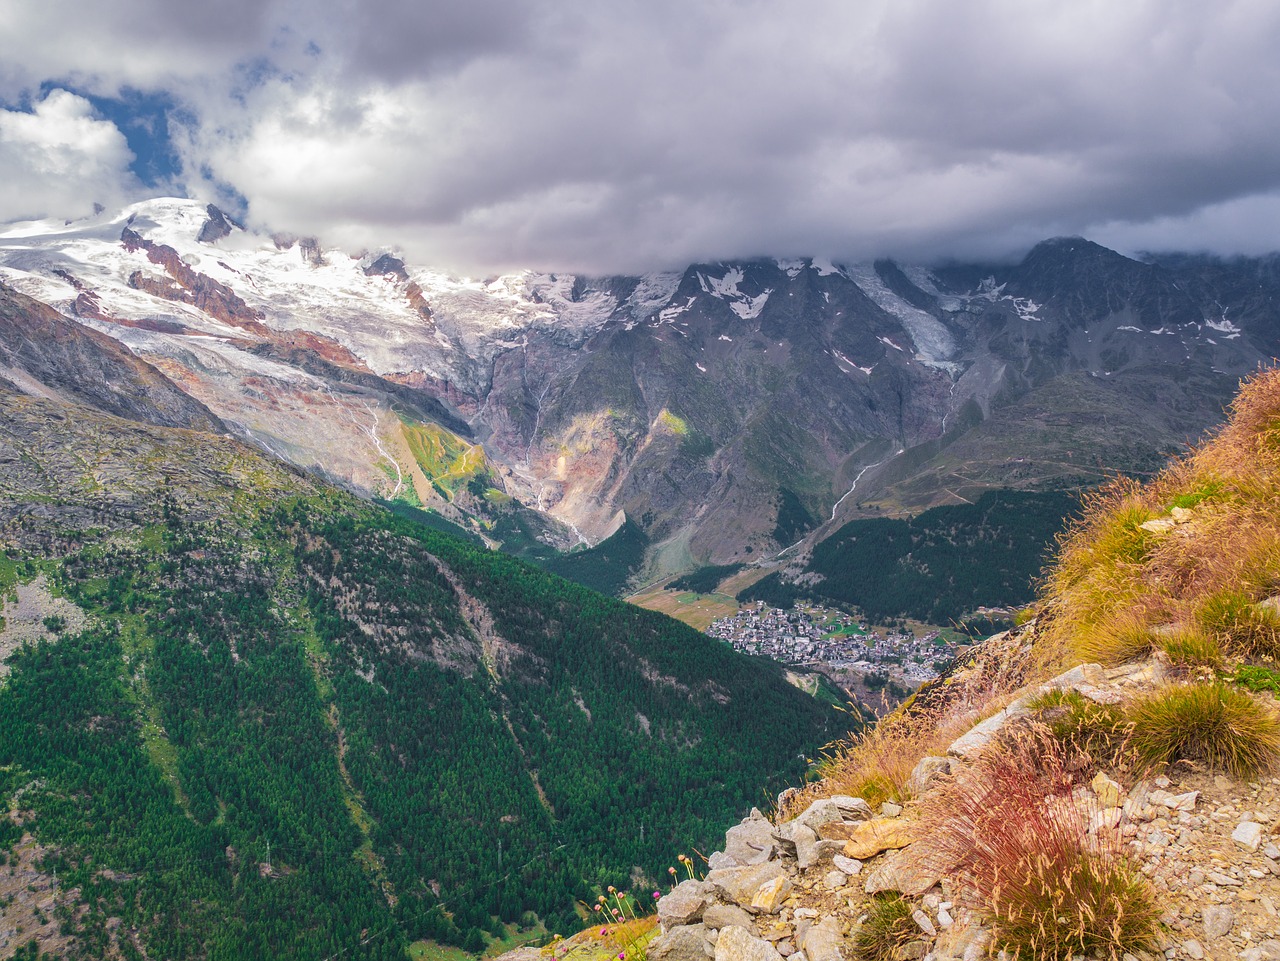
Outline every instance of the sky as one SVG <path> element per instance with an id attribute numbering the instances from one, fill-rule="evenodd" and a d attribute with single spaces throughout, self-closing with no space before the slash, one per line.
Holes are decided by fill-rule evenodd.
<path id="1" fill-rule="evenodd" d="M 751 256 L 826 256 L 840 261 L 1016 258 L 1046 236 L 1082 235 L 1125 252 L 1178 250 L 1257 254 L 1280 249 L 1280 8 L 1269 0 L 965 0 L 275 0 L 223 0 L 216 4 L 129 0 L 6 0 L 0 24 L 0 222 L 41 217 L 72 218 L 151 196 L 176 195 L 218 203 L 259 229 L 311 236 L 349 250 L 394 248 L 416 263 L 472 272 L 521 267 L 594 273 L 629 272 Z"/>

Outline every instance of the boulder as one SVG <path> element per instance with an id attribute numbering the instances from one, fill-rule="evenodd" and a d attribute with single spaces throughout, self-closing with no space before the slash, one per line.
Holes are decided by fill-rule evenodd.
<path id="1" fill-rule="evenodd" d="M 906 847 L 915 840 L 915 827 L 910 821 L 899 818 L 869 820 L 860 825 L 845 844 L 842 852 L 844 856 L 860 860 L 864 860 L 884 851 Z"/>
<path id="2" fill-rule="evenodd" d="M 781 961 L 782 957 L 771 943 L 754 936 L 744 927 L 733 925 L 721 929 L 715 945 L 714 954 L 715 961 Z"/>
<path id="3" fill-rule="evenodd" d="M 816 831 L 823 825 L 835 821 L 863 821 L 871 818 L 872 812 L 869 804 L 864 799 L 839 795 L 814 801 L 793 823 L 802 824 Z"/>
<path id="4" fill-rule="evenodd" d="M 828 916 L 812 926 L 806 933 L 800 947 L 811 961 L 845 961 L 844 940 L 837 918 Z"/>
<path id="5" fill-rule="evenodd" d="M 802 847 L 810 847 L 817 841 L 818 836 L 814 829 L 797 821 L 790 821 L 773 830 L 771 839 L 776 842 L 782 851 L 791 856 L 799 858 L 799 853 Z"/>
<path id="6" fill-rule="evenodd" d="M 706 936 L 706 931 L 701 925 L 675 926 L 649 943 L 647 947 L 647 957 L 652 961 L 706 961 L 713 955 Z"/>
<path id="7" fill-rule="evenodd" d="M 706 882 L 690 879 L 680 883 L 668 894 L 658 901 L 657 910 L 659 921 L 664 931 L 676 927 L 690 925 L 701 919 L 709 900 L 712 889 Z"/>
<path id="8" fill-rule="evenodd" d="M 1026 696 L 1015 701 L 1003 710 L 977 725 L 952 743 L 947 750 L 948 755 L 970 761 L 983 751 L 992 740 L 1006 725 L 1031 713 L 1027 705 L 1032 697 Z"/>
<path id="9" fill-rule="evenodd" d="M 708 929 L 717 930 L 736 925 L 745 928 L 750 928 L 752 924 L 752 916 L 740 906 L 717 903 L 713 903 L 705 909 L 702 918 L 702 922 Z"/>
<path id="10" fill-rule="evenodd" d="M 748 906 L 761 886 L 786 873 L 786 869 L 781 862 L 775 860 L 756 865 L 729 868 L 711 871 L 706 878 L 706 882 L 714 886 L 715 891 L 727 901 L 743 906 Z"/>
<path id="11" fill-rule="evenodd" d="M 831 860 L 842 852 L 844 842 L 831 840 L 819 840 L 811 847 L 802 852 L 798 860 L 801 869 L 807 869 Z"/>
<path id="12" fill-rule="evenodd" d="M 933 887 L 939 882 L 940 878 L 936 872 L 921 865 L 918 858 L 914 858 L 905 852 L 898 852 L 882 858 L 867 875 L 863 888 L 869 895 L 887 891 L 897 892 L 909 898 L 916 897 Z"/>
<path id="13" fill-rule="evenodd" d="M 774 852 L 774 829 L 771 823 L 762 817 L 752 816 L 726 831 L 724 854 L 743 865 L 750 865 L 769 860 Z"/>

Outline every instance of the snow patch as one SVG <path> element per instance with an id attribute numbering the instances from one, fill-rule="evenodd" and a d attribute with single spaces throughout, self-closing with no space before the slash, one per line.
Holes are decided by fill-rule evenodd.
<path id="1" fill-rule="evenodd" d="M 788 259 L 786 260 L 775 260 L 776 265 L 787 274 L 789 278 L 794 279 L 805 269 L 806 263 L 803 259 Z"/>
<path id="2" fill-rule="evenodd" d="M 918 358 L 923 361 L 932 362 L 945 361 L 955 354 L 957 347 L 951 334 L 944 325 L 931 315 L 915 307 L 893 293 L 882 281 L 871 263 L 861 263 L 848 268 L 848 275 L 861 290 L 882 309 L 899 320 L 914 342 Z"/>

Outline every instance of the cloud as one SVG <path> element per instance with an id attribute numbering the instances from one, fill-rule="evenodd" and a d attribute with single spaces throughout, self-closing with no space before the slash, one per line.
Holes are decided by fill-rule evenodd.
<path id="1" fill-rule="evenodd" d="M 76 217 L 89 213 L 94 202 L 110 205 L 122 204 L 134 185 L 128 167 L 133 158 L 122 132 L 111 122 L 95 118 L 92 106 L 85 98 L 55 88 L 29 112 L 0 109 L 0 168 L 5 174 L 0 180 L 0 219 L 7 220 L 47 217 Z"/>
<path id="2" fill-rule="evenodd" d="M 187 111 L 176 138 L 193 192 L 242 196 L 255 222 L 354 246 L 398 245 L 417 260 L 478 269 L 525 265 L 565 269 L 624 270 L 754 254 L 911 257 L 1008 255 L 1052 233 L 1088 233 L 1162 241 L 1147 246 L 1254 250 L 1280 247 L 1275 219 L 1214 213 L 1280 192 L 1280 61 L 1280 9 L 1262 0 L 1179 4 L 979 0 L 964 4 L 927 0 L 802 0 L 784 5 L 757 0 L 595 0 L 360 3 L 355 0 L 239 0 L 200 9 L 135 0 L 129 17 L 112 17 L 86 2 L 83 17 L 59 16 L 73 31 L 97 31 L 99 43 L 62 34 L 6 61 L 10 86 L 74 73 L 85 90 L 166 89 Z M 39 34 L 48 5 L 18 0 L 25 28 Z"/>

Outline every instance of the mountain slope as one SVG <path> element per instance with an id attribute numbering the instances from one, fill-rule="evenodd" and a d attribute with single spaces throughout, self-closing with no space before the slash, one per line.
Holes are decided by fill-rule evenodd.
<path id="1" fill-rule="evenodd" d="M 1270 261 L 1133 260 L 1075 237 L 1039 244 L 1020 264 L 925 267 L 887 262 L 838 265 L 819 259 L 698 264 L 675 273 L 596 278 L 526 272 L 482 280 L 459 279 L 381 251 L 349 255 L 311 240 L 251 233 L 209 206 L 162 198 L 70 224 L 14 224 L 0 231 L 0 276 L 17 289 L 117 339 L 152 362 L 247 441 L 353 488 L 434 510 L 496 543 L 535 555 L 603 540 L 628 516 L 649 538 L 648 573 L 768 559 L 802 538 L 808 546 L 873 507 L 902 513 L 973 499 L 991 487 L 1060 487 L 1094 483 L 1109 470 L 1143 470 L 1218 420 L 1235 380 L 1274 353 L 1280 337 L 1275 305 L 1280 283 Z M 1119 408 L 1133 415 L 1121 432 L 1106 417 Z"/>
<path id="2" fill-rule="evenodd" d="M 759 797 L 761 771 L 790 777 L 831 731 L 832 712 L 790 686 L 776 667 L 746 659 L 669 619 L 611 601 L 513 560 L 401 520 L 222 437 L 125 421 L 97 410 L 0 391 L 0 591 L 8 595 L 0 641 L 0 805 L 44 853 L 32 869 L 45 890 L 58 875 L 57 909 L 39 938 L 75 937 L 69 953 L 177 958 L 396 957 L 416 938 L 483 944 L 482 931 L 531 909 L 554 928 L 575 925 L 571 897 L 661 871 L 680 847 L 705 841 Z"/>

